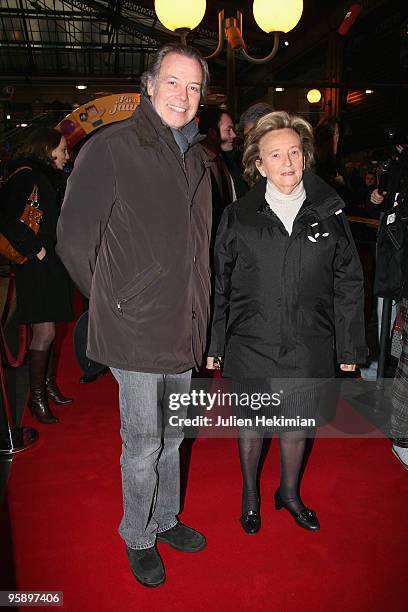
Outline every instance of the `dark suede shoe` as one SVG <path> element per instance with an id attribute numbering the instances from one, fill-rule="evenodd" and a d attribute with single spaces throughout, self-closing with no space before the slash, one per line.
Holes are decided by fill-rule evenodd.
<path id="1" fill-rule="evenodd" d="M 109 367 L 104 367 L 104 368 L 99 370 L 99 371 L 92 373 L 93 374 L 89 373 L 88 374 L 84 373 L 81 377 L 79 382 L 83 384 L 86 384 L 91 383 L 95 381 L 100 377 L 104 375 L 109 371 Z"/>
<path id="2" fill-rule="evenodd" d="M 202 534 L 180 523 L 179 523 L 172 528 L 164 532 L 157 534 L 157 541 L 161 543 L 166 543 L 176 550 L 184 552 L 198 552 L 205 548 L 206 544 L 206 539 Z"/>
<path id="3" fill-rule="evenodd" d="M 153 547 L 141 550 L 132 549 L 126 546 L 126 550 L 133 575 L 142 585 L 150 587 L 156 587 L 164 583 L 166 578 L 163 563 L 155 547 Z"/>

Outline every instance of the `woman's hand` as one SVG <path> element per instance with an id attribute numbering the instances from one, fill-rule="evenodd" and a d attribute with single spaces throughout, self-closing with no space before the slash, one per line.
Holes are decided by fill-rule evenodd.
<path id="1" fill-rule="evenodd" d="M 221 366 L 222 357 L 212 357 L 208 356 L 207 359 L 206 369 L 213 370 L 219 370 Z"/>
<path id="2" fill-rule="evenodd" d="M 40 260 L 44 259 L 44 258 L 46 254 L 46 250 L 43 246 L 40 251 L 36 254 L 36 257 Z"/>
<path id="3" fill-rule="evenodd" d="M 374 189 L 374 190 L 371 194 L 370 198 L 370 202 L 377 205 L 381 205 L 383 203 L 384 199 L 385 191 L 383 195 L 378 192 L 378 189 Z"/>
<path id="4" fill-rule="evenodd" d="M 340 364 L 340 368 L 342 371 L 349 372 L 354 372 L 356 369 L 356 364 Z"/>

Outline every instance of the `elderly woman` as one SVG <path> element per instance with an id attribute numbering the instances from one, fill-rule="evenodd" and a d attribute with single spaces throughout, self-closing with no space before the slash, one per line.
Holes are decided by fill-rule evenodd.
<path id="1" fill-rule="evenodd" d="M 366 356 L 363 311 L 363 281 L 361 267 L 352 237 L 342 211 L 344 204 L 335 191 L 309 169 L 313 160 L 313 134 L 311 126 L 302 118 L 279 111 L 262 117 L 247 137 L 243 159 L 246 179 L 254 186 L 247 194 L 225 210 L 218 232 L 215 249 L 216 287 L 211 341 L 207 363 L 209 369 L 218 368 L 223 359 L 223 376 L 232 379 L 237 388 L 243 383 L 254 389 L 255 380 L 258 389 L 275 391 L 282 388 L 281 383 L 286 380 L 285 393 L 280 409 L 288 415 L 301 414 L 311 416 L 319 404 L 319 385 L 313 385 L 313 381 L 335 377 L 335 360 L 345 372 L 355 371 L 356 363 L 364 363 Z M 281 467 L 280 484 L 275 493 L 275 508 L 289 510 L 299 526 L 314 531 L 320 528 L 316 513 L 304 505 L 299 494 L 299 475 L 303 461 L 307 431 L 299 426 L 279 430 Z M 243 485 L 241 524 L 246 533 L 254 534 L 260 529 L 259 492 L 257 488 L 257 471 L 265 430 L 240 428 L 238 433 Z"/>

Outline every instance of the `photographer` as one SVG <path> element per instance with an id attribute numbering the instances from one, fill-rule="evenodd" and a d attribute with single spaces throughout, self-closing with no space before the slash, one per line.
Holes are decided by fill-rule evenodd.
<path id="1" fill-rule="evenodd" d="M 403 324 L 402 341 L 402 349 L 395 375 L 392 392 L 391 435 L 393 439 L 392 451 L 404 468 L 408 470 L 408 292 L 403 281 L 403 286 L 401 291 L 402 297 L 402 303 L 400 303 L 400 312 Z M 384 205 L 391 200 L 406 208 L 408 207 L 408 154 L 407 137 L 402 145 L 397 145 L 398 159 L 390 172 L 388 190 L 384 201 Z M 408 245 L 404 244 L 404 264 L 402 274 L 404 281 L 407 277 L 408 269 L 405 255 L 407 251 Z"/>
<path id="2" fill-rule="evenodd" d="M 395 255 L 401 258 L 389 261 L 398 261 L 398 269 L 392 269 L 392 264 L 385 270 L 385 261 L 380 261 L 380 252 L 384 256 L 387 252 L 384 248 L 385 242 L 380 244 L 381 236 L 381 225 L 377 249 L 378 253 L 377 277 L 383 280 L 388 276 L 390 287 L 385 289 L 391 289 L 391 283 L 398 284 L 398 289 L 394 296 L 396 300 L 403 298 L 399 303 L 399 310 L 403 325 L 402 342 L 402 349 L 395 375 L 392 392 L 391 435 L 393 443 L 392 451 L 404 468 L 408 470 L 408 292 L 405 281 L 408 277 L 407 255 L 408 243 L 406 236 L 406 211 L 408 207 L 408 150 L 406 134 L 400 133 L 390 134 L 395 146 L 395 155 L 382 164 L 386 166 L 386 187 L 382 189 L 383 185 L 373 191 L 370 202 L 381 208 L 380 212 L 386 214 L 382 224 L 394 228 L 394 240 L 398 239 L 399 247 L 395 249 Z M 398 214 L 391 214 L 393 206 Z M 386 292 L 379 295 L 387 295 Z"/>
<path id="3" fill-rule="evenodd" d="M 408 191 L 408 152 L 406 130 L 400 129 L 393 129 L 388 131 L 388 139 L 391 145 L 382 159 L 379 163 L 380 172 L 378 174 L 378 187 L 373 190 L 369 199 L 371 205 L 370 217 L 375 217 L 381 219 L 386 211 L 390 211 L 396 203 L 401 203 L 403 194 Z M 377 255 L 376 278 L 387 279 L 389 276 L 393 278 L 399 275 L 399 270 L 393 269 L 386 269 L 389 263 L 383 257 L 379 257 L 378 251 L 382 252 L 381 243 L 383 233 L 380 229 L 377 244 Z M 367 367 L 360 368 L 361 377 L 366 380 L 377 380 L 378 361 L 374 360 L 368 363 Z M 383 297 L 378 297 L 377 312 L 378 328 L 378 334 L 380 337 L 383 305 Z M 391 319 L 391 327 L 392 329 L 397 313 L 398 299 L 393 299 Z M 382 293 L 376 293 L 377 297 L 386 295 Z"/>
<path id="4" fill-rule="evenodd" d="M 379 186 L 371 193 L 370 202 L 376 206 L 379 215 L 392 207 L 399 193 L 407 192 L 408 186 L 408 156 L 407 135 L 400 131 L 389 131 L 389 138 L 393 145 L 391 153 L 387 159 L 381 163 L 382 172 L 379 178 Z"/>

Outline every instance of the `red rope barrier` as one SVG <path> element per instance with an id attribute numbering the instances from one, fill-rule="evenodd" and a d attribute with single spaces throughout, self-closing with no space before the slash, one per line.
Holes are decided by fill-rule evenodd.
<path id="1" fill-rule="evenodd" d="M 8 317 L 13 298 L 14 290 L 14 277 L 11 273 L 8 286 L 5 304 L 0 322 L 0 334 L 2 342 L 2 351 L 8 365 L 16 368 L 20 366 L 24 361 L 28 346 L 27 344 L 28 340 L 27 325 L 19 325 L 19 348 L 16 358 L 12 353 L 8 345 L 4 330 L 4 327 Z"/>
<path id="2" fill-rule="evenodd" d="M 13 421 L 12 420 L 12 414 L 8 392 L 7 383 L 3 368 L 3 365 L 0 359 L 0 379 L 2 394 L 6 415 L 6 420 L 8 424 L 9 432 L 11 431 Z"/>

